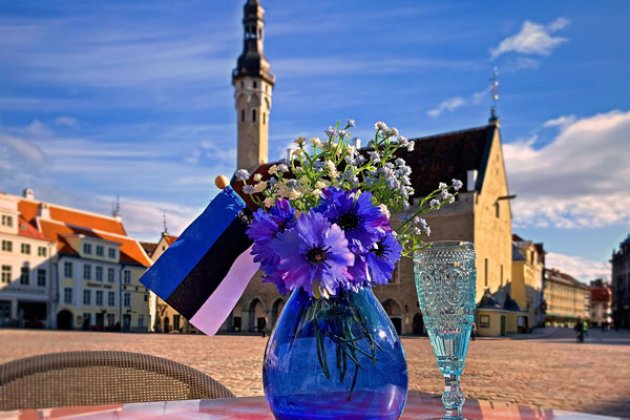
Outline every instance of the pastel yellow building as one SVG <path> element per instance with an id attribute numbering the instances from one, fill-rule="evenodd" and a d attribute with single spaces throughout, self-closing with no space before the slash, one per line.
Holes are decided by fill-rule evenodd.
<path id="1" fill-rule="evenodd" d="M 590 291 L 587 285 L 580 282 L 571 276 L 556 269 L 545 270 L 544 296 L 546 310 L 545 319 L 545 324 L 549 326 L 571 326 L 579 319 L 590 319 Z"/>
<path id="2" fill-rule="evenodd" d="M 543 244 L 525 240 L 517 235 L 513 235 L 514 240 L 512 253 L 513 257 L 512 266 L 512 278 L 509 287 L 509 294 L 526 314 L 522 329 L 528 331 L 532 328 L 543 325 L 544 321 L 544 317 L 542 309 L 543 296 L 544 254 Z"/>

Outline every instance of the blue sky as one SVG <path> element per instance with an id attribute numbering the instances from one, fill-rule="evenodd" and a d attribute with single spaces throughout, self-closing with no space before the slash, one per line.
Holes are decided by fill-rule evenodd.
<path id="1" fill-rule="evenodd" d="M 489 116 L 489 78 L 494 65 L 500 69 L 499 111 L 510 189 L 519 196 L 513 203 L 515 232 L 526 238 L 545 242 L 550 263 L 584 279 L 610 274 L 607 261 L 613 248 L 630 232 L 630 84 L 629 3 L 624 1 L 491 2 L 344 1 L 268 0 L 263 3 L 266 10 L 266 53 L 277 79 L 270 122 L 270 158 L 278 158 L 296 135 L 319 135 L 324 128 L 340 119 L 354 118 L 359 122 L 354 135 L 367 135 L 374 122 L 381 119 L 410 137 L 483 125 Z M 235 163 L 235 120 L 230 73 L 242 46 L 241 14 L 243 1 L 63 1 L 49 2 L 0 0 L 0 189 L 15 194 L 30 185 L 39 199 L 108 213 L 117 194 L 128 230 L 142 239 L 156 239 L 162 227 L 162 211 L 166 211 L 170 230 L 177 234 L 216 192 L 211 181 L 218 173 L 231 174 Z"/>

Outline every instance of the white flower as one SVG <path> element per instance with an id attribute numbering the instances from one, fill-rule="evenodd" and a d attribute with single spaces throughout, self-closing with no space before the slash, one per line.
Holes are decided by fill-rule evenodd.
<path id="1" fill-rule="evenodd" d="M 381 211 L 387 218 L 388 219 L 390 218 L 391 214 L 388 208 L 385 204 L 380 204 L 379 206 L 381 210 Z"/>
<path id="2" fill-rule="evenodd" d="M 264 206 L 268 208 L 269 208 L 275 204 L 275 198 L 271 197 L 267 197 L 263 202 Z"/>
<path id="3" fill-rule="evenodd" d="M 429 203 L 429 206 L 433 208 L 434 207 L 438 207 L 440 204 L 440 200 L 436 199 L 431 199 Z"/>
<path id="4" fill-rule="evenodd" d="M 246 194 L 250 195 L 255 193 L 256 192 L 254 186 L 250 185 L 245 185 L 243 188 L 243 192 Z"/>
<path id="5" fill-rule="evenodd" d="M 310 138 L 309 140 L 313 146 L 322 148 L 320 147 L 324 146 L 323 145 L 322 141 L 317 137 L 312 137 L 314 138 Z"/>
<path id="6" fill-rule="evenodd" d="M 387 132 L 388 135 L 391 136 L 395 136 L 395 137 L 399 136 L 399 131 L 395 128 L 391 127 L 393 128 L 389 128 L 389 130 Z"/>
<path id="7" fill-rule="evenodd" d="M 327 160 L 325 163 L 327 171 L 328 171 L 329 175 L 331 178 L 335 178 L 338 176 L 338 172 L 335 164 L 331 160 Z"/>
<path id="8" fill-rule="evenodd" d="M 329 126 L 327 130 L 325 132 L 326 135 L 330 138 L 334 137 L 337 133 L 337 129 L 331 126 Z"/>
<path id="9" fill-rule="evenodd" d="M 368 154 L 374 163 L 379 163 L 381 160 L 380 153 L 379 155 L 378 151 L 369 151 Z"/>
<path id="10" fill-rule="evenodd" d="M 259 193 L 263 191 L 267 188 L 268 183 L 265 181 L 261 182 L 260 182 L 254 185 L 254 188 L 255 192 Z"/>
<path id="11" fill-rule="evenodd" d="M 277 165 L 273 165 L 268 169 L 268 173 L 271 175 L 276 175 L 278 172 L 278 167 Z"/>
<path id="12" fill-rule="evenodd" d="M 347 127 L 350 128 L 355 127 L 356 125 L 356 121 L 353 119 L 348 119 L 347 122 Z"/>
<path id="13" fill-rule="evenodd" d="M 278 172 L 285 173 L 289 171 L 288 166 L 285 164 L 283 163 L 277 166 L 279 167 L 277 168 Z"/>
<path id="14" fill-rule="evenodd" d="M 338 131 L 339 136 L 342 138 L 344 138 L 345 137 L 347 133 L 346 130 L 342 129 L 343 130 Z"/>
<path id="15" fill-rule="evenodd" d="M 460 180 L 456 179 L 452 179 L 452 185 L 455 190 L 458 191 L 463 187 L 463 182 Z"/>
<path id="16" fill-rule="evenodd" d="M 415 143 L 412 141 L 410 141 L 407 145 L 407 151 L 411 152 L 412 151 L 413 151 L 415 147 Z"/>
<path id="17" fill-rule="evenodd" d="M 346 145 L 346 153 L 351 156 L 355 156 L 354 155 L 356 152 L 356 146 Z"/>
<path id="18" fill-rule="evenodd" d="M 253 179 L 256 183 L 257 182 L 261 181 L 262 177 L 262 174 L 258 173 L 256 174 L 254 174 Z"/>
<path id="19" fill-rule="evenodd" d="M 447 184 L 443 182 L 440 182 L 438 186 L 439 189 L 444 191 L 445 190 L 449 189 L 448 188 Z"/>
<path id="20" fill-rule="evenodd" d="M 297 145 L 301 147 L 306 143 L 306 139 L 302 136 L 298 136 L 294 141 Z"/>
<path id="21" fill-rule="evenodd" d="M 250 174 L 247 170 L 243 169 L 240 169 L 236 171 L 235 176 L 239 181 L 245 181 L 250 178 Z"/>
<path id="22" fill-rule="evenodd" d="M 328 186 L 326 182 L 320 180 L 316 182 L 314 187 L 317 189 L 321 189 L 319 190 L 326 188 Z"/>
<path id="23" fill-rule="evenodd" d="M 288 197 L 290 200 L 294 200 L 302 196 L 302 193 L 294 189 L 291 189 L 288 195 Z"/>
<path id="24" fill-rule="evenodd" d="M 379 130 L 384 131 L 388 130 L 388 128 L 387 124 L 381 121 L 375 123 L 375 129 Z"/>
<path id="25" fill-rule="evenodd" d="M 453 204 L 455 201 L 455 196 L 453 195 L 451 195 L 448 200 L 449 205 L 450 204 Z"/>

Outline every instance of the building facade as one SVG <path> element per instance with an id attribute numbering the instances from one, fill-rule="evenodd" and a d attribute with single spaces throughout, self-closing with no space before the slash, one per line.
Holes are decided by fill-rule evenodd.
<path id="1" fill-rule="evenodd" d="M 535 243 L 524 239 L 517 235 L 513 235 L 512 266 L 512 278 L 509 287 L 509 292 L 511 296 L 527 314 L 526 325 L 526 330 L 544 325 L 543 287 L 545 256 L 544 248 L 542 243 Z"/>
<path id="2" fill-rule="evenodd" d="M 596 326 L 601 327 L 603 331 L 613 325 L 612 310 L 612 292 L 610 284 L 606 283 L 601 278 L 590 282 L 589 286 L 591 297 L 591 315 L 590 319 L 592 326 Z"/>
<path id="3" fill-rule="evenodd" d="M 127 235 L 120 217 L 111 217 L 43 202 L 36 200 L 32 191 L 27 190 L 23 197 L 4 194 L 1 198 L 14 202 L 21 221 L 26 228 L 39 235 L 43 242 L 51 245 L 46 259 L 49 275 L 47 302 L 51 313 L 47 324 L 49 328 L 103 330 L 146 331 L 149 324 L 148 291 L 138 280 L 150 264 L 150 260 L 138 242 Z"/>
<path id="4" fill-rule="evenodd" d="M 18 200 L 14 197 L 0 194 L 0 326 L 7 326 L 41 328 L 53 328 L 54 310 L 52 303 L 54 295 L 53 281 L 54 277 L 52 261 L 55 257 L 56 249 L 53 242 L 49 241 L 42 233 L 23 219 L 18 209 Z"/>
<path id="5" fill-rule="evenodd" d="M 590 291 L 587 285 L 579 281 L 567 274 L 555 269 L 546 269 L 544 276 L 544 296 L 546 309 L 545 318 L 545 326 L 563 326 L 570 327 L 579 319 L 583 320 L 590 319 Z"/>
<path id="6" fill-rule="evenodd" d="M 630 328 L 630 234 L 626 239 L 621 242 L 618 250 L 614 250 L 611 261 L 612 265 L 612 291 L 613 321 L 615 328 Z"/>

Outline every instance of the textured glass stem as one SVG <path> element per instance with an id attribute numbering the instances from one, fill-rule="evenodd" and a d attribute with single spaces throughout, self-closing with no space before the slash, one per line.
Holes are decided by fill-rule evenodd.
<path id="1" fill-rule="evenodd" d="M 459 382 L 460 382 L 460 375 L 456 373 L 444 374 L 445 386 L 442 396 L 442 400 L 443 404 L 446 409 L 446 414 L 444 419 L 463 419 L 461 412 L 465 399 L 461 390 Z"/>

